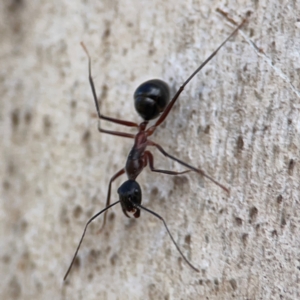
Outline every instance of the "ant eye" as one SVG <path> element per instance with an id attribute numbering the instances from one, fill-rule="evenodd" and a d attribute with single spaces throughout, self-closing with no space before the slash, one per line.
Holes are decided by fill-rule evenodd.
<path id="1" fill-rule="evenodd" d="M 134 191 L 134 192 L 136 196 L 139 192 L 136 188 Z"/>

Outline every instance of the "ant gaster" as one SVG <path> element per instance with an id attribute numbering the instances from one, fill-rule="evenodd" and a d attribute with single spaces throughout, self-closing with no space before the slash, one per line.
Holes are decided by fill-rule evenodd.
<path id="1" fill-rule="evenodd" d="M 129 217 L 128 213 L 133 213 L 134 218 L 139 218 L 141 210 L 147 211 L 162 221 L 173 243 L 186 263 L 194 270 L 198 272 L 200 271 L 192 265 L 182 252 L 171 234 L 164 219 L 156 213 L 141 205 L 142 197 L 141 188 L 136 179 L 148 163 L 151 171 L 171 175 L 177 175 L 193 171 L 209 179 L 229 194 L 228 189 L 208 175 L 202 170 L 194 167 L 169 154 L 158 144 L 148 139 L 154 133 L 158 126 L 162 124 L 168 115 L 179 96 L 185 87 L 190 81 L 217 53 L 228 40 L 242 27 L 246 20 L 246 18 L 225 40 L 190 76 L 183 84 L 176 93 L 169 103 L 170 94 L 168 85 L 163 81 L 156 79 L 150 80 L 140 85 L 136 90 L 134 94 L 134 101 L 135 109 L 144 121 L 139 124 L 133 122 L 107 117 L 101 114 L 99 107 L 98 100 L 91 72 L 91 59 L 86 47 L 82 42 L 81 44 L 88 57 L 88 76 L 99 120 L 98 123 L 98 130 L 104 133 L 134 139 L 134 144 L 128 156 L 125 167 L 118 171 L 109 181 L 106 204 L 105 208 L 92 217 L 86 224 L 81 238 L 71 263 L 65 275 L 64 279 L 65 281 L 73 265 L 89 224 L 100 215 L 104 212 L 104 219 L 100 231 L 104 228 L 108 209 L 120 202 L 125 215 Z M 155 169 L 153 156 L 151 152 L 145 149 L 149 146 L 156 147 L 163 155 L 190 169 L 182 172 Z M 121 132 L 112 131 L 101 128 L 100 123 L 101 119 L 129 127 L 136 127 L 138 131 L 137 135 Z M 113 181 L 126 172 L 128 179 L 118 188 L 119 200 L 110 205 L 111 185 Z M 147 129 L 148 122 L 154 119 L 159 116 L 155 124 Z"/>

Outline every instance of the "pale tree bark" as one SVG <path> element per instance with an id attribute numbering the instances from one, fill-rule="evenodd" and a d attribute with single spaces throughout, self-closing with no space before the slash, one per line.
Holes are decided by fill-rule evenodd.
<path id="1" fill-rule="evenodd" d="M 0 123 L 1 138 L 0 165 L 1 179 L 0 220 L 0 299 L 299 299 L 300 252 L 299 217 L 300 86 L 299 81 L 300 59 L 300 1 L 129 1 L 45 1 L 7 0 L 0 3 L 0 90 L 1 100 Z M 86 222 L 94 214 L 104 208 L 109 178 L 123 167 L 132 144 L 132 140 L 98 133 L 94 105 L 87 75 L 87 58 L 79 42 L 84 41 L 91 55 L 94 79 L 103 115 L 141 122 L 134 110 L 132 97 L 135 87 L 149 78 L 161 78 L 170 84 L 172 93 L 233 30 L 234 26 L 217 12 L 219 7 L 238 23 L 251 11 L 248 23 L 188 85 L 167 120 L 152 138 L 171 154 L 204 170 L 231 190 L 229 196 L 217 186 L 193 173 L 174 177 L 155 173 L 146 168 L 138 178 L 143 190 L 143 204 L 164 217 L 176 241 L 193 264 L 201 270 L 197 274 L 183 262 L 160 221 L 145 212 L 136 220 L 125 218 L 119 205 L 110 210 L 106 228 L 102 234 L 96 234 L 102 223 L 101 217 L 90 226 L 78 255 L 78 259 L 65 285 L 63 279 Z M 158 152 L 153 150 L 156 168 L 184 170 L 181 166 L 165 158 Z M 112 188 L 112 201 L 117 201 L 117 187 L 127 178 L 123 176 L 114 182 Z M 131 132 L 126 128 L 102 122 L 104 128 Z"/>

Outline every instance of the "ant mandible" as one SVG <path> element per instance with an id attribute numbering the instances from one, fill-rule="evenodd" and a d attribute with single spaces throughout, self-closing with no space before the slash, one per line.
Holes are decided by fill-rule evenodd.
<path id="1" fill-rule="evenodd" d="M 132 122 L 108 117 L 101 115 L 91 71 L 91 59 L 86 47 L 82 42 L 81 44 L 88 57 L 88 72 L 89 80 L 98 116 L 98 130 L 103 133 L 134 139 L 134 144 L 128 156 L 125 167 L 118 171 L 109 181 L 106 203 L 105 208 L 93 216 L 86 224 L 83 233 L 70 265 L 65 275 L 64 279 L 65 281 L 73 265 L 89 224 L 100 215 L 104 212 L 104 219 L 100 231 L 104 228 L 108 209 L 119 203 L 121 204 L 124 214 L 129 217 L 128 213 L 133 213 L 134 218 L 139 218 L 141 209 L 153 215 L 162 221 L 173 243 L 184 260 L 193 270 L 200 272 L 197 268 L 192 265 L 182 252 L 171 234 L 164 219 L 156 213 L 141 205 L 142 197 L 141 188 L 136 179 L 148 163 L 151 171 L 171 175 L 177 175 L 193 171 L 207 178 L 220 187 L 229 194 L 228 189 L 208 175 L 202 170 L 194 167 L 169 154 L 158 144 L 148 139 L 155 131 L 158 126 L 162 124 L 168 115 L 179 96 L 185 87 L 190 81 L 217 53 L 222 47 L 245 23 L 246 18 L 225 40 L 190 76 L 183 84 L 176 93 L 170 103 L 169 101 L 170 95 L 168 85 L 163 81 L 156 79 L 146 81 L 137 88 L 134 94 L 134 100 L 135 109 L 144 121 L 139 124 Z M 188 168 L 190 170 L 179 172 L 157 169 L 154 168 L 154 161 L 152 153 L 145 149 L 149 146 L 154 146 L 165 156 Z M 135 127 L 139 129 L 137 135 L 122 132 L 112 131 L 101 128 L 100 123 L 100 119 L 130 127 Z M 113 181 L 126 172 L 128 179 L 118 188 L 119 200 L 110 205 L 111 187 Z M 147 129 L 148 122 L 154 119 L 159 116 L 155 124 Z"/>

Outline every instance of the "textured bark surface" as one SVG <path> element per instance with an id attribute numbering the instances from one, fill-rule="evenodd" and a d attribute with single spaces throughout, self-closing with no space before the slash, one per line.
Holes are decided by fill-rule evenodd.
<path id="1" fill-rule="evenodd" d="M 300 38 L 299 1 L 180 1 L 176 4 L 172 1 L 47 1 L 7 0 L 0 3 L 0 93 L 1 97 L 0 124 L 1 143 L 0 158 L 0 299 L 290 299 L 299 299 L 300 253 L 299 155 L 300 149 Z M 132 141 L 98 133 L 94 106 L 87 76 L 87 58 L 79 43 L 84 41 L 92 57 L 93 74 L 104 115 L 140 122 L 133 108 L 132 94 L 139 83 L 151 78 L 161 78 L 169 83 L 173 93 L 194 70 L 235 28 L 215 10 L 219 7 L 239 23 L 249 10 L 253 13 L 248 23 L 220 52 L 186 88 L 167 120 L 153 138 L 170 153 L 205 170 L 231 190 L 230 196 L 213 184 L 193 173 L 175 177 L 152 173 L 147 168 L 138 178 L 143 190 L 143 204 L 165 217 L 171 231 L 185 254 L 202 272 L 196 273 L 182 261 L 160 221 L 143 212 L 139 220 L 126 219 L 118 205 L 110 210 L 106 231 L 97 235 L 102 219 L 95 221 L 88 230 L 76 263 L 65 285 L 62 280 L 75 250 L 86 221 L 104 207 L 108 183 L 111 176 L 124 166 Z M 156 167 L 177 170 L 184 169 L 153 150 Z M 117 189 L 125 176 L 112 185 L 112 201 L 117 200 Z M 103 127 L 114 130 L 129 130 L 104 122 Z"/>

